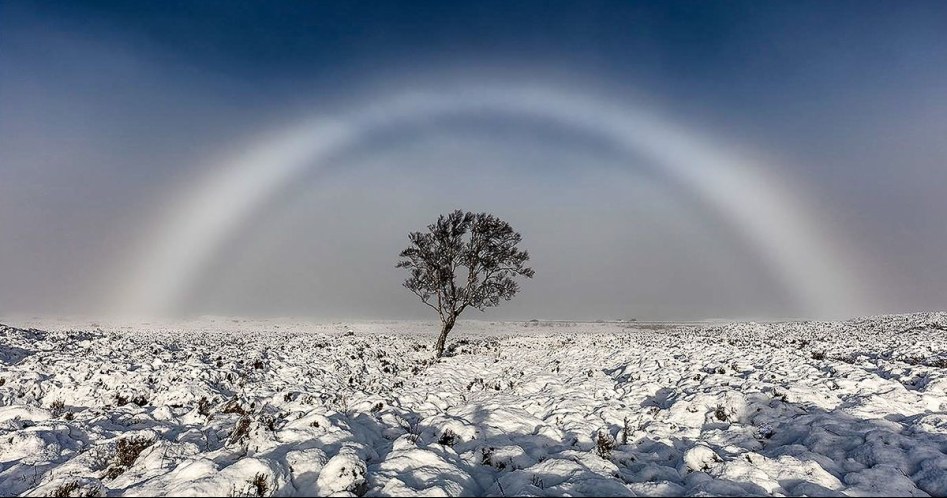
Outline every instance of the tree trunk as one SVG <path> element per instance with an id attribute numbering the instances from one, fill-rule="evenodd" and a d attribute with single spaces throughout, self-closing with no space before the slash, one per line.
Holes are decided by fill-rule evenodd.
<path id="1" fill-rule="evenodd" d="M 435 346 L 435 358 L 438 359 L 442 357 L 445 348 L 446 340 L 448 334 L 451 330 L 454 325 L 454 320 L 450 320 L 442 323 L 442 329 Z"/>

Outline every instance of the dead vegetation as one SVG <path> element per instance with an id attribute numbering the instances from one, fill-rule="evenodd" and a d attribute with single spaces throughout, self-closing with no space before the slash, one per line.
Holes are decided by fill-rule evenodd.
<path id="1" fill-rule="evenodd" d="M 144 437 L 137 436 L 135 437 L 120 439 L 116 445 L 116 454 L 112 466 L 106 471 L 104 479 L 114 479 L 128 470 L 135 462 L 142 452 L 153 444 L 154 440 Z"/>
<path id="2" fill-rule="evenodd" d="M 611 453 L 616 444 L 615 440 L 608 432 L 603 430 L 598 432 L 596 443 L 596 453 L 600 458 L 608 460 L 611 456 Z"/>
<path id="3" fill-rule="evenodd" d="M 245 415 L 239 419 L 228 439 L 228 444 L 233 445 L 241 442 L 248 437 L 250 425 L 250 418 Z"/>
<path id="4" fill-rule="evenodd" d="M 459 441 L 459 437 L 452 430 L 448 428 L 442 434 L 438 440 L 438 444 L 451 447 L 455 445 Z"/>
<path id="5" fill-rule="evenodd" d="M 262 497 L 267 496 L 267 492 L 269 491 L 269 486 L 266 473 L 257 473 L 253 478 L 247 481 L 250 491 L 253 496 Z"/>
<path id="6" fill-rule="evenodd" d="M 58 418 L 62 416 L 65 410 L 65 405 L 62 399 L 58 399 L 51 403 L 50 408 L 51 413 L 54 418 Z"/>

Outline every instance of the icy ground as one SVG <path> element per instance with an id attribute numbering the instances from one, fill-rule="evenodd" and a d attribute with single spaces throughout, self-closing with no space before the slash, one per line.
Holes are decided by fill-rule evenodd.
<path id="1" fill-rule="evenodd" d="M 884 495 L 947 496 L 947 313 L 880 317 L 837 323 L 728 324 L 538 323 L 463 322 L 454 330 L 449 358 L 430 364 L 434 324 L 403 322 L 311 324 L 288 321 L 247 321 L 209 318 L 187 323 L 127 326 L 47 321 L 20 321 L 22 329 L 0 326 L 0 495 L 370 495 Z"/>

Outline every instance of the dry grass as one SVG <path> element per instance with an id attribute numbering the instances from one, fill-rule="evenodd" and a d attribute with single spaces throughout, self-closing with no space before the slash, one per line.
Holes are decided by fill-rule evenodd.
<path id="1" fill-rule="evenodd" d="M 605 431 L 599 431 L 596 441 L 596 452 L 602 459 L 609 459 L 611 455 L 611 451 L 615 448 L 615 440 Z"/>
<path id="2" fill-rule="evenodd" d="M 248 416 L 243 416 L 237 423 L 233 431 L 228 439 L 228 444 L 236 444 L 244 440 L 249 435 L 250 419 Z"/>
<path id="3" fill-rule="evenodd" d="M 135 462 L 141 453 L 155 442 L 151 439 L 142 437 L 121 438 L 116 445 L 116 454 L 115 459 L 112 465 L 106 472 L 104 479 L 114 479 L 129 469 Z"/>
<path id="4" fill-rule="evenodd" d="M 443 433 L 439 438 L 438 443 L 442 445 L 452 447 L 458 442 L 459 438 L 452 430 L 448 428 Z"/>
<path id="5" fill-rule="evenodd" d="M 236 398 L 233 398 L 225 405 L 221 412 L 225 414 L 229 414 L 233 413 L 243 415 L 247 415 L 248 411 L 244 408 Z"/>
<path id="6" fill-rule="evenodd" d="M 92 497 L 103 496 L 100 489 L 96 487 L 89 487 L 83 488 L 79 481 L 72 481 L 67 483 L 63 484 L 56 488 L 50 496 L 58 498 L 75 497 Z"/>
<path id="7" fill-rule="evenodd" d="M 65 410 L 65 406 L 63 400 L 59 399 L 53 402 L 50 406 L 50 410 L 54 418 L 58 418 L 62 416 Z"/>
<path id="8" fill-rule="evenodd" d="M 62 485 L 56 488 L 51 496 L 58 498 L 65 498 L 73 496 L 73 493 L 79 489 L 79 485 L 77 481 L 73 481 Z"/>
<path id="9" fill-rule="evenodd" d="M 251 493 L 258 497 L 262 497 L 266 496 L 269 489 L 269 487 L 266 474 L 261 473 L 257 473 L 254 478 L 247 481 Z"/>

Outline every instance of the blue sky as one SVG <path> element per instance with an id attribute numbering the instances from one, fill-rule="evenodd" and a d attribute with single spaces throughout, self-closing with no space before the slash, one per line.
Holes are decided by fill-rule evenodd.
<path id="1" fill-rule="evenodd" d="M 853 284 L 868 295 L 861 305 L 838 313 L 885 312 L 943 308 L 947 298 L 946 225 L 947 144 L 947 6 L 940 2 L 141 2 L 5 2 L 0 5 L 0 227 L 5 235 L 0 260 L 6 276 L 0 286 L 0 312 L 31 311 L 53 313 L 109 309 L 112 287 L 120 287 L 126 260 L 141 265 L 140 242 L 157 231 L 155 222 L 197 179 L 227 166 L 215 158 L 310 116 L 343 116 L 401 92 L 455 86 L 543 85 L 623 106 L 644 106 L 691 131 L 758 159 L 762 171 L 783 176 L 831 240 L 841 243 Z M 453 200 L 471 209 L 497 210 L 522 230 L 542 268 L 518 301 L 489 317 L 649 317 L 662 318 L 810 316 L 772 276 L 772 263 L 732 237 L 732 227 L 658 172 L 646 157 L 615 155 L 608 143 L 554 123 L 489 115 L 456 117 L 435 126 L 419 124 L 374 132 L 270 200 L 240 225 L 190 289 L 188 312 L 396 317 L 422 316 L 388 264 L 404 241 L 396 235 L 420 227 Z M 378 209 L 390 218 L 382 227 L 370 223 Z M 434 202 L 435 193 L 457 188 L 457 195 Z M 325 240 L 352 240 L 344 248 Z M 560 219 L 573 223 L 553 231 Z"/>

